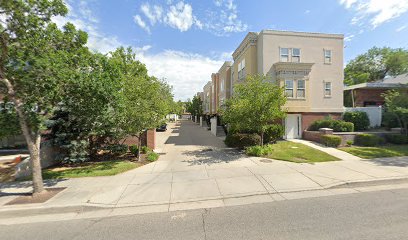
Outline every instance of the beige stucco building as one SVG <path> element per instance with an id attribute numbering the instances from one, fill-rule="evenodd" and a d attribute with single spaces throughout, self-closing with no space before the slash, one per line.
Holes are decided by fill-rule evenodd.
<path id="1" fill-rule="evenodd" d="M 218 86 L 218 110 L 223 107 L 223 106 L 228 98 L 229 99 L 231 95 L 231 74 L 232 62 L 228 61 L 226 61 L 219 70 L 218 73 L 219 79 Z"/>
<path id="2" fill-rule="evenodd" d="M 249 32 L 233 54 L 234 61 L 231 74 L 232 86 L 244 80 L 247 75 L 259 74 L 264 75 L 270 80 L 284 87 L 287 100 L 285 107 L 289 114 L 284 121 L 286 138 L 301 138 L 303 130 L 307 129 L 312 122 L 330 115 L 335 118 L 340 116 L 343 110 L 343 34 L 335 34 L 313 33 L 284 31 L 263 30 L 259 33 Z"/>
<path id="3" fill-rule="evenodd" d="M 212 82 L 210 80 L 203 88 L 203 107 L 203 113 L 206 115 L 210 114 L 211 110 L 211 96 L 212 98 L 211 91 L 211 86 Z"/>

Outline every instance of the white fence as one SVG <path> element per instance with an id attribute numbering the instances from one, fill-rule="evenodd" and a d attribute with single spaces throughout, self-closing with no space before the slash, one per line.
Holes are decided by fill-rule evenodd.
<path id="1" fill-rule="evenodd" d="M 345 112 L 359 111 L 366 112 L 369 118 L 370 122 L 370 127 L 376 127 L 381 126 L 382 120 L 382 107 L 380 106 L 376 107 L 361 107 L 349 108 L 345 108 Z"/>
<path id="2" fill-rule="evenodd" d="M 218 118 L 214 117 L 210 119 L 211 125 L 211 133 L 216 136 L 217 136 L 217 119 Z"/>

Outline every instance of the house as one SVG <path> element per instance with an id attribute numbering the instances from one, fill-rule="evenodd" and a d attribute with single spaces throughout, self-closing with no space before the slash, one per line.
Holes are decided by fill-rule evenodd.
<path id="1" fill-rule="evenodd" d="M 211 91 L 212 85 L 211 87 L 212 82 L 210 80 L 203 88 L 203 114 L 205 115 L 209 115 L 211 111 L 211 102 L 212 102 L 211 98 L 212 96 Z"/>
<path id="2" fill-rule="evenodd" d="M 334 118 L 339 118 L 343 111 L 343 34 L 334 34 L 265 30 L 259 33 L 249 32 L 233 54 L 233 62 L 231 75 L 232 81 L 232 93 L 234 85 L 243 81 L 247 75 L 253 75 L 257 74 L 264 75 L 270 80 L 285 88 L 285 93 L 287 97 L 286 107 L 288 114 L 283 123 L 285 127 L 285 139 L 302 138 L 302 132 L 308 128 L 313 121 L 330 116 Z"/>
<path id="3" fill-rule="evenodd" d="M 217 73 L 213 73 L 211 76 L 211 103 L 210 114 L 213 115 L 217 114 L 218 109 L 219 97 L 219 74 Z"/>
<path id="4" fill-rule="evenodd" d="M 385 100 L 382 94 L 390 90 L 406 88 L 408 92 L 408 73 L 393 77 L 389 77 L 378 81 L 372 82 L 368 82 L 344 87 L 345 105 L 349 107 L 359 107 L 376 106 L 380 106 L 384 105 Z"/>
<path id="5" fill-rule="evenodd" d="M 217 105 L 218 110 L 222 108 L 224 105 L 227 99 L 229 99 L 231 95 L 231 89 L 232 91 L 231 84 L 232 86 L 231 79 L 231 74 L 232 62 L 228 61 L 225 61 L 221 68 L 220 68 L 218 72 L 219 80 L 218 87 L 219 85 L 218 92 L 218 107 Z"/>

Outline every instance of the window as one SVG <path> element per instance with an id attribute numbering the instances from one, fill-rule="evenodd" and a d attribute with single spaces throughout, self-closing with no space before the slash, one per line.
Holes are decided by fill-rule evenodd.
<path id="1" fill-rule="evenodd" d="M 289 62 L 289 48 L 280 48 L 280 61 L 283 62 Z"/>
<path id="2" fill-rule="evenodd" d="M 293 80 L 285 80 L 285 91 L 286 97 L 291 98 L 293 98 L 294 94 L 293 93 Z"/>
<path id="3" fill-rule="evenodd" d="M 238 78 L 239 80 L 243 78 L 243 76 L 244 78 L 246 74 L 245 73 L 245 59 L 243 59 L 238 65 Z"/>
<path id="4" fill-rule="evenodd" d="M 332 51 L 330 50 L 324 50 L 324 61 L 326 64 L 330 64 L 332 61 Z"/>
<path id="5" fill-rule="evenodd" d="M 300 49 L 298 48 L 293 48 L 292 51 L 292 59 L 291 57 L 292 62 L 300 62 Z"/>
<path id="6" fill-rule="evenodd" d="M 297 98 L 305 98 L 305 80 L 298 80 L 297 83 L 297 92 L 296 94 Z"/>
<path id="7" fill-rule="evenodd" d="M 325 82 L 324 85 L 325 97 L 329 97 L 331 96 L 332 88 L 331 82 Z"/>

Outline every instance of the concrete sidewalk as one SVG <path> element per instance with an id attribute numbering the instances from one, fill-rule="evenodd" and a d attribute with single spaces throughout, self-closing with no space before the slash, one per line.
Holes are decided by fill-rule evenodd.
<path id="1" fill-rule="evenodd" d="M 140 212 L 159 211 L 170 211 L 183 209 L 215 207 L 281 200 L 309 196 L 321 196 L 345 193 L 357 193 L 359 189 L 333 189 L 332 187 L 344 184 L 359 182 L 404 179 L 408 179 L 408 157 L 369 160 L 351 159 L 344 161 L 317 163 L 313 164 L 287 162 L 275 160 L 245 156 L 236 150 L 227 148 L 222 141 L 204 128 L 187 121 L 176 124 L 170 124 L 167 132 L 158 134 L 158 142 L 161 156 L 158 161 L 119 175 L 110 177 L 97 177 L 47 181 L 47 187 L 68 187 L 45 204 L 39 204 L 6 206 L 5 204 L 18 196 L 15 194 L 31 191 L 31 184 L 27 182 L 4 184 L 0 185 L 0 214 L 7 211 L 38 208 L 61 208 L 71 206 L 82 206 L 108 208 L 111 213 L 126 210 L 119 210 L 128 207 L 134 207 Z"/>

